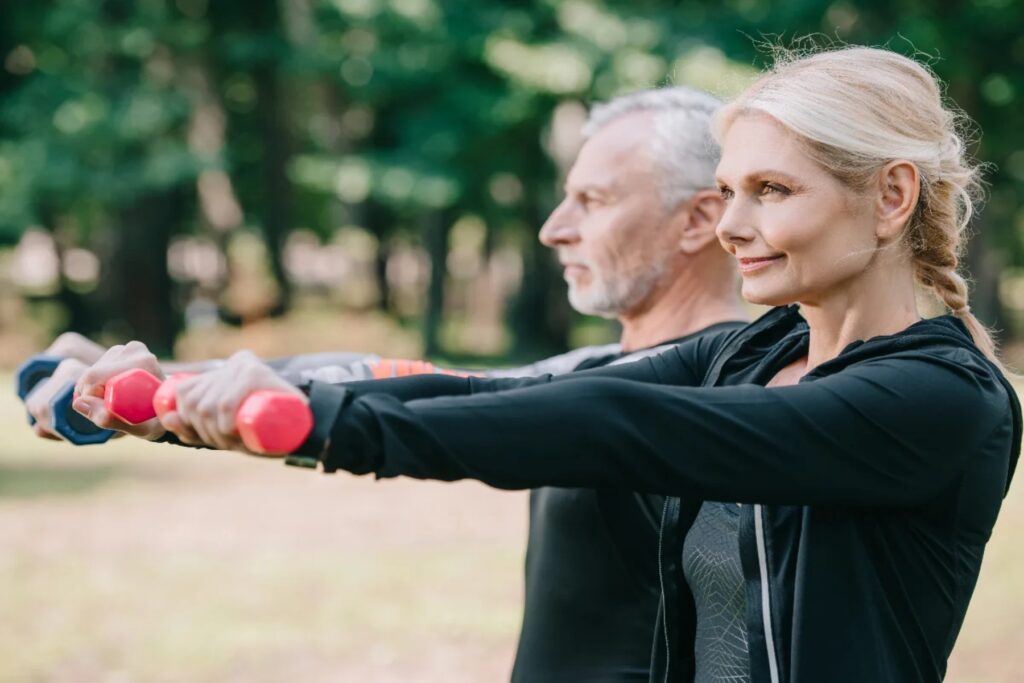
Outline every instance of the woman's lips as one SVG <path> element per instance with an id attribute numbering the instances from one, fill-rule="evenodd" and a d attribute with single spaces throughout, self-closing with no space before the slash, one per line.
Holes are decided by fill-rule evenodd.
<path id="1" fill-rule="evenodd" d="M 739 269 L 742 274 L 748 274 L 762 270 L 783 259 L 784 255 L 779 255 L 768 257 L 749 257 L 737 258 L 738 265 Z"/>

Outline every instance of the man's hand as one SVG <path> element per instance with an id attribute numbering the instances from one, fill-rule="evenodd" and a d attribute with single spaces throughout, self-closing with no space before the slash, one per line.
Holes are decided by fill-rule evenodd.
<path id="1" fill-rule="evenodd" d="M 88 369 L 88 365 L 74 358 L 68 358 L 59 364 L 52 375 L 35 386 L 25 399 L 25 405 L 28 413 L 35 421 L 32 428 L 36 435 L 42 438 L 57 440 L 62 439 L 53 429 L 53 417 L 50 406 L 52 399 L 70 383 L 75 383 L 84 372 Z"/>
<path id="2" fill-rule="evenodd" d="M 236 415 L 241 405 L 250 394 L 258 390 L 272 390 L 296 394 L 306 399 L 300 390 L 279 376 L 251 352 L 244 351 L 234 354 L 221 368 L 181 381 L 177 386 L 176 395 L 177 409 L 164 415 L 161 419 L 163 427 L 174 433 L 185 443 L 193 445 L 203 444 L 222 450 L 236 450 L 251 453 L 242 442 L 236 426 Z"/>
<path id="3" fill-rule="evenodd" d="M 134 369 L 142 369 L 162 380 L 165 376 L 156 358 L 142 342 L 134 341 L 124 345 L 113 346 L 103 354 L 95 364 L 79 373 L 75 387 L 75 398 L 72 407 L 99 427 L 122 432 L 150 440 L 158 438 L 164 434 L 165 430 L 158 420 L 154 419 L 135 425 L 120 420 L 106 409 L 103 400 L 106 382 L 122 372 Z"/>
<path id="4" fill-rule="evenodd" d="M 73 332 L 66 332 L 57 337 L 43 353 L 47 355 L 75 359 L 87 365 L 91 365 L 97 362 L 103 355 L 106 349 L 80 334 Z"/>

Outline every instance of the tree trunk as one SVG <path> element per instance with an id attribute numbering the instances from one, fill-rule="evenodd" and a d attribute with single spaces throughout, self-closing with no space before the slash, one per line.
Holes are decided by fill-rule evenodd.
<path id="1" fill-rule="evenodd" d="M 571 320 L 571 310 L 568 304 L 565 286 L 550 249 L 546 247 L 532 234 L 523 252 L 523 268 L 522 283 L 519 293 L 510 309 L 510 320 L 515 338 L 513 354 L 517 360 L 526 361 L 548 356 L 567 350 Z M 538 229 L 547 216 L 547 209 L 555 204 L 543 200 L 544 173 L 525 184 L 524 213 Z M 540 152 L 534 165 L 538 169 L 545 168 L 547 161 Z"/>
<path id="2" fill-rule="evenodd" d="M 431 264 L 429 283 L 423 321 L 423 343 L 425 356 L 431 357 L 442 353 L 443 349 L 440 340 L 440 329 L 443 317 L 448 241 L 451 224 L 451 212 L 446 210 L 430 211 L 424 218 L 426 224 L 422 233 Z"/>
<path id="3" fill-rule="evenodd" d="M 512 307 L 511 321 L 515 337 L 514 355 L 517 359 L 529 360 L 548 356 L 568 350 L 570 311 L 564 291 L 565 287 L 553 262 L 550 250 L 535 240 L 531 240 L 523 254 L 523 281 L 518 295 Z"/>
<path id="4" fill-rule="evenodd" d="M 284 89 L 277 69 L 271 65 L 265 65 L 256 70 L 255 79 L 260 105 L 260 125 L 263 151 L 261 174 L 262 193 L 261 222 L 270 258 L 271 272 L 278 286 L 279 298 L 271 312 L 272 316 L 283 315 L 290 307 L 292 295 L 290 282 L 284 267 L 283 250 L 289 229 L 289 222 L 291 203 L 291 186 L 286 173 L 287 164 L 290 157 L 290 134 L 285 109 L 281 105 Z"/>
<path id="5" fill-rule="evenodd" d="M 105 309 L 101 319 L 109 321 L 120 336 L 143 341 L 158 356 L 171 356 L 175 339 L 181 328 L 181 320 L 174 310 L 172 298 L 172 283 L 167 267 L 167 253 L 170 239 L 184 218 L 182 188 L 146 195 L 119 210 L 116 238 L 108 241 L 101 261 L 105 266 L 97 296 Z"/>
<path id="6" fill-rule="evenodd" d="M 389 242 L 392 228 L 395 218 L 392 212 L 385 206 L 371 198 L 366 200 L 361 206 L 361 221 L 363 225 L 377 240 L 377 252 L 375 258 L 374 273 L 379 294 L 379 308 L 386 313 L 395 314 L 391 299 L 390 285 L 387 276 L 387 265 L 390 254 L 390 247 Z"/>

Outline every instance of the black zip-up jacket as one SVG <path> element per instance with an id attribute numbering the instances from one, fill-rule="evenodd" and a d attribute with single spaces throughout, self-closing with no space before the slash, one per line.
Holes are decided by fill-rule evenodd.
<path id="1" fill-rule="evenodd" d="M 680 568 L 682 541 L 703 499 L 742 502 L 739 544 L 747 590 L 747 629 L 753 683 L 900 682 L 941 680 L 975 585 L 984 549 L 1020 452 L 1021 414 L 1016 395 L 999 370 L 976 349 L 964 325 L 950 315 L 920 322 L 897 334 L 856 342 L 790 387 L 764 387 L 781 368 L 806 354 L 809 332 L 795 305 L 774 310 L 737 332 L 706 336 L 650 359 L 553 378 L 486 380 L 434 376 L 333 386 L 314 383 L 308 388 L 317 426 L 304 451 L 321 453 L 324 469 L 448 480 L 472 478 L 500 488 L 569 487 L 617 487 L 670 495 L 662 521 L 663 598 L 652 666 L 652 681 L 692 681 L 694 606 Z M 414 400 L 439 394 L 472 394 Z"/>

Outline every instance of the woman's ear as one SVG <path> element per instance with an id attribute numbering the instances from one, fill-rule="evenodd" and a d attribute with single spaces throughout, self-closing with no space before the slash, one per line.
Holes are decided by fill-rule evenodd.
<path id="1" fill-rule="evenodd" d="M 711 244 L 718 244 L 716 228 L 726 206 L 719 190 L 698 190 L 689 200 L 680 204 L 672 220 L 680 220 L 679 231 L 680 236 L 679 247 L 684 254 L 696 254 Z"/>
<path id="2" fill-rule="evenodd" d="M 918 203 L 920 192 L 920 178 L 916 165 L 906 160 L 895 160 L 888 163 L 879 174 L 878 185 L 879 191 L 877 205 L 878 224 L 876 230 L 877 238 L 884 243 L 900 238 Z"/>

